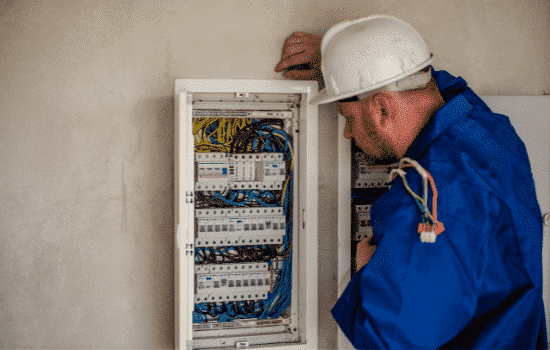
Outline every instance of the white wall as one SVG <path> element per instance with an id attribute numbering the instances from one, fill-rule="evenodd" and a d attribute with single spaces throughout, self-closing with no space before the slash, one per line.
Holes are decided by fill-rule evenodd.
<path id="1" fill-rule="evenodd" d="M 320 34 L 340 20 L 380 13 L 395 15 L 410 23 L 422 33 L 436 56 L 434 66 L 464 77 L 479 94 L 550 94 L 550 3 L 546 0 L 471 0 L 409 1 L 401 0 L 343 1 L 298 0 L 264 1 L 227 0 L 209 1 L 112 1 L 12 0 L 0 4 L 0 348 L 168 348 L 173 346 L 173 114 L 172 99 L 174 78 L 242 78 L 281 79 L 273 70 L 285 38 L 297 29 Z M 336 210 L 334 181 L 336 177 L 336 116 L 330 105 L 321 114 L 320 221 L 320 347 L 336 348 L 336 326 L 329 314 L 329 307 L 336 298 Z"/>

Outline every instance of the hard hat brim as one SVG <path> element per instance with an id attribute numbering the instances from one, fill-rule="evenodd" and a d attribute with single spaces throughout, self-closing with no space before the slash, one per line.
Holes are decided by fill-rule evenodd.
<path id="1" fill-rule="evenodd" d="M 332 101 L 328 95 L 328 92 L 326 88 L 325 88 L 322 90 L 310 100 L 309 104 L 317 105 L 325 103 L 332 102 Z"/>
<path id="2" fill-rule="evenodd" d="M 431 64 L 434 58 L 433 52 L 431 53 L 429 59 L 424 62 L 417 67 L 412 71 L 407 72 L 398 75 L 393 78 L 370 87 L 366 89 L 342 94 L 334 95 L 331 96 L 326 87 L 322 90 L 310 100 L 309 104 L 316 105 L 323 104 L 332 102 L 347 98 L 372 91 L 380 89 L 387 85 L 406 77 L 415 73 L 425 68 Z"/>

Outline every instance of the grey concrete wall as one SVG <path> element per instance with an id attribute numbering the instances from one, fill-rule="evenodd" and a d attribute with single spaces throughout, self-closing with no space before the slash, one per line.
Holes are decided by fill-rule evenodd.
<path id="1" fill-rule="evenodd" d="M 436 57 L 434 66 L 464 77 L 479 94 L 539 94 L 550 91 L 550 3 L 546 0 L 474 0 L 407 1 L 403 0 L 341 1 L 301 0 L 261 1 L 229 0 L 175 1 L 107 1 L 16 0 L 0 2 L 0 348 L 173 348 L 173 87 L 174 78 L 240 78 L 281 79 L 272 69 L 279 59 L 284 38 L 297 29 L 321 34 L 339 20 L 380 13 L 398 16 L 415 26 L 424 36 Z M 320 347 L 336 348 L 336 326 L 328 313 L 336 295 L 336 233 L 335 172 L 336 116 L 331 106 L 322 109 L 320 156 L 320 262 L 319 291 Z"/>

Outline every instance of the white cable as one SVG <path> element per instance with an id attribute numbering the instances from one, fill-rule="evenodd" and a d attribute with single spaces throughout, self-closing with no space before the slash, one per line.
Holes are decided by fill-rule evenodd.
<path id="1" fill-rule="evenodd" d="M 423 179 L 423 198 L 426 204 L 427 202 L 428 204 L 428 176 L 425 169 L 417 162 L 416 161 L 406 157 L 405 157 L 400 160 L 399 167 L 401 167 L 405 161 L 413 165 L 417 171 L 421 176 Z"/>
<path id="2" fill-rule="evenodd" d="M 394 176 L 396 173 L 401 176 L 403 177 L 407 174 L 406 173 L 404 170 L 400 169 L 393 169 L 390 171 L 389 180 L 388 182 L 392 182 L 394 180 Z"/>

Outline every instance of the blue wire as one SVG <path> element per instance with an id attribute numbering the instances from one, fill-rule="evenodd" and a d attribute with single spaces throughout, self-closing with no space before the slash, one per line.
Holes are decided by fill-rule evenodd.
<path id="1" fill-rule="evenodd" d="M 412 196 L 411 196 L 415 201 L 422 214 L 421 217 L 422 223 L 424 223 L 426 222 L 426 218 L 429 218 L 423 205 L 422 204 L 416 197 Z M 410 188 L 410 187 L 407 181 L 403 176 L 402 179 L 406 186 Z M 405 190 L 406 192 L 406 189 Z"/>
<path id="2" fill-rule="evenodd" d="M 249 197 L 241 202 L 235 202 L 227 199 L 222 196 L 221 195 L 219 192 L 216 192 L 215 197 L 223 201 L 224 203 L 235 206 L 241 206 L 249 202 L 252 199 Z"/>
<path id="3" fill-rule="evenodd" d="M 272 194 L 273 193 L 267 191 L 263 191 L 261 194 L 261 196 L 268 196 L 273 199 L 276 197 Z"/>
<path id="4" fill-rule="evenodd" d="M 251 190 L 248 194 L 248 198 L 250 199 L 250 198 L 255 200 L 263 206 L 270 207 L 278 206 L 277 205 L 277 203 L 269 204 L 264 202 L 257 197 L 256 196 Z"/>

